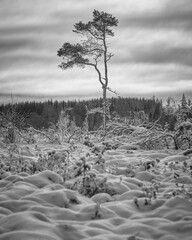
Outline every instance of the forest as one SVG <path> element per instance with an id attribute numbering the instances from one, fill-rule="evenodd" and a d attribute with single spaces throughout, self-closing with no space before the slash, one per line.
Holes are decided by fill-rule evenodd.
<path id="1" fill-rule="evenodd" d="M 102 98 L 87 100 L 77 101 L 54 101 L 50 100 L 43 102 L 27 102 L 22 102 L 11 104 L 2 104 L 0 107 L 0 113 L 5 112 L 13 108 L 16 112 L 25 117 L 25 121 L 28 126 L 32 126 L 37 129 L 48 128 L 50 124 L 54 124 L 58 121 L 60 114 L 61 110 L 67 111 L 67 113 L 70 117 L 70 119 L 74 121 L 78 127 L 82 127 L 84 121 L 86 117 L 86 112 L 89 111 L 89 115 L 88 119 L 90 131 L 95 130 L 102 124 L 102 117 L 100 112 L 99 114 L 99 109 L 102 108 Z M 117 98 L 112 98 L 108 99 L 109 111 L 110 115 L 117 114 L 121 117 L 131 117 L 134 112 L 138 112 L 143 111 L 149 117 L 149 121 L 154 121 L 161 117 L 160 122 L 162 124 L 171 119 L 167 119 L 163 111 L 162 101 L 157 99 L 154 97 L 150 99 L 140 98 L 127 98 L 119 97 Z"/>

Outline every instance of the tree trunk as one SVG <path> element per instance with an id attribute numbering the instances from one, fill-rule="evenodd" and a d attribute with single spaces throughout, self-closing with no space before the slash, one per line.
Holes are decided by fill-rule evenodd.
<path id="1" fill-rule="evenodd" d="M 107 106 L 106 107 L 107 103 L 107 93 L 108 79 L 108 75 L 107 54 L 106 36 L 105 24 L 104 26 L 103 33 L 103 37 L 104 53 L 104 63 L 105 79 L 104 77 L 105 81 L 105 82 L 102 87 L 103 87 L 103 135 L 106 136 L 106 124 L 107 118 L 106 120 L 107 108 L 106 110 Z"/>
<path id="2" fill-rule="evenodd" d="M 103 90 L 103 135 L 106 136 L 106 120 L 107 122 L 106 115 L 106 100 L 107 90 L 106 86 L 102 86 Z"/>

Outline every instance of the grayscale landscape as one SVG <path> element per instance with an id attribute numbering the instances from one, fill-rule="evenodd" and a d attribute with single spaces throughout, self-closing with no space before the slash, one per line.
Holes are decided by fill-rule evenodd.
<path id="1" fill-rule="evenodd" d="M 191 240 L 192 232 L 192 82 L 192 17 L 192 2 L 188 0 L 120 0 L 96 0 L 56 0 L 1 0 L 0 5 L 0 240 L 40 239 L 51 240 L 178 240 Z"/>

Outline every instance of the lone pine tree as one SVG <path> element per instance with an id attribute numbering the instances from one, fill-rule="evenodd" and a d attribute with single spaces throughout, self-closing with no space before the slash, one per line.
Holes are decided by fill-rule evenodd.
<path id="1" fill-rule="evenodd" d="M 79 34 L 82 38 L 81 43 L 73 44 L 67 42 L 58 50 L 57 55 L 63 58 L 63 60 L 59 66 L 60 68 L 65 70 L 76 66 L 84 68 L 86 66 L 90 66 L 94 68 L 98 75 L 99 82 L 101 83 L 103 94 L 103 130 L 104 136 L 106 133 L 106 121 L 107 101 L 108 77 L 108 62 L 111 58 L 114 55 L 108 51 L 108 46 L 107 41 L 108 37 L 113 37 L 114 35 L 112 28 L 117 26 L 118 20 L 110 14 L 104 12 L 100 12 L 94 9 L 93 14 L 93 20 L 86 23 L 80 22 L 75 24 L 73 32 Z"/>

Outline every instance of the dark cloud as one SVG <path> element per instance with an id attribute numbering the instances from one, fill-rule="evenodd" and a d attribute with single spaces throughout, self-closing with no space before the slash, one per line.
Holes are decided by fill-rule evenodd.
<path id="1" fill-rule="evenodd" d="M 186 47 L 182 46 L 178 47 L 165 46 L 160 44 L 154 44 L 150 46 L 144 46 L 138 47 L 132 51 L 131 57 L 126 60 L 132 62 L 148 64 L 148 63 L 155 64 L 171 64 L 171 63 L 175 64 L 188 66 L 192 66 L 192 46 L 190 47 Z"/>
<path id="2" fill-rule="evenodd" d="M 13 53 L 13 51 L 21 49 L 23 50 L 30 47 L 34 45 L 34 41 L 30 39 L 22 39 L 14 38 L 10 39 L 4 38 L 6 39 L 0 39 L 0 49 L 1 55 L 6 53 L 8 54 L 9 52 Z"/>
<path id="3" fill-rule="evenodd" d="M 45 54 L 40 55 L 36 53 L 37 54 L 31 54 L 30 56 L 28 55 L 30 54 L 22 52 L 24 53 L 16 53 L 11 56 L 7 55 L 5 55 L 0 62 L 0 71 L 9 71 L 17 69 L 21 69 L 26 70 L 30 68 L 39 69 L 40 65 L 41 67 L 42 68 L 46 68 L 52 65 L 55 66 L 56 66 L 52 56 L 50 55 L 43 55 Z"/>
<path id="4" fill-rule="evenodd" d="M 12 26 L 4 27 L 6 26 L 0 27 L 0 29 L 1 35 L 5 36 L 9 36 L 13 37 L 18 36 L 24 36 L 28 35 L 32 36 L 34 34 L 43 34 L 50 33 L 50 29 L 52 32 L 55 28 L 57 31 L 56 26 L 56 24 L 52 23 L 48 23 L 50 24 L 38 24 L 37 26 L 35 25 L 23 25 L 21 24 L 16 26 Z"/>
<path id="5" fill-rule="evenodd" d="M 123 27 L 130 28 L 137 28 L 166 29 L 178 29 L 183 30 L 192 31 L 192 1 L 190 0 L 181 0 L 173 1 L 169 0 L 160 11 L 155 11 L 143 12 L 129 15 L 129 13 L 120 17 L 120 22 Z"/>
<path id="6" fill-rule="evenodd" d="M 50 61 L 51 57 L 48 57 L 48 54 L 45 56 L 39 54 L 38 43 L 37 41 L 31 38 L 27 37 L 22 38 L 14 37 L 10 38 L 6 37 L 1 39 L 0 40 L 0 71 L 6 71 L 17 69 L 27 69 L 27 66 L 33 63 L 33 64 L 42 63 Z"/>

